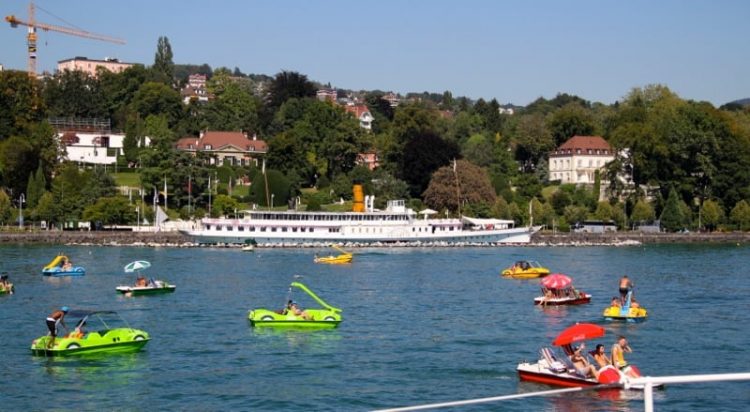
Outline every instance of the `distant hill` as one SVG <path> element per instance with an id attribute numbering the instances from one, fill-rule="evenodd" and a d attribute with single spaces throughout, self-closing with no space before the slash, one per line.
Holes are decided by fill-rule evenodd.
<path id="1" fill-rule="evenodd" d="M 736 111 L 741 111 L 745 108 L 750 106 L 750 98 L 742 98 L 744 99 L 740 99 L 724 104 L 719 108 L 723 110 Z"/>

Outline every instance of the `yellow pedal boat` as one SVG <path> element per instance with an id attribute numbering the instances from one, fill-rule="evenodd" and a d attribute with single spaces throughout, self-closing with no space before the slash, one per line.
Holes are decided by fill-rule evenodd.
<path id="1" fill-rule="evenodd" d="M 516 261 L 513 266 L 502 271 L 501 276 L 517 279 L 530 279 L 543 277 L 550 274 L 550 270 L 542 266 L 536 261 L 524 261 Z"/>
<path id="2" fill-rule="evenodd" d="M 316 255 L 314 258 L 314 263 L 329 264 L 347 264 L 352 262 L 353 258 L 353 254 L 349 252 L 345 251 L 341 249 L 336 246 L 331 246 L 342 253 L 336 256 L 332 255 L 328 256 L 320 257 Z"/>

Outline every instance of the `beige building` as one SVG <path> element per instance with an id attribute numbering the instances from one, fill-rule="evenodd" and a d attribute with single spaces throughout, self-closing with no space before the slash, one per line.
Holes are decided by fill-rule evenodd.
<path id="1" fill-rule="evenodd" d="M 211 164 L 223 164 L 245 166 L 252 164 L 258 166 L 258 159 L 267 153 L 267 143 L 259 139 L 254 135 L 250 138 L 247 133 L 239 131 L 206 131 L 200 133 L 200 137 L 185 137 L 177 140 L 176 149 L 192 153 L 201 152 L 209 153 Z"/>
<path id="2" fill-rule="evenodd" d="M 86 73 L 96 78 L 96 71 L 98 67 L 102 67 L 114 73 L 119 73 L 132 66 L 132 63 L 125 63 L 113 58 L 106 58 L 103 60 L 94 60 L 79 56 L 74 58 L 59 61 L 57 67 L 58 72 L 62 72 L 65 70 L 73 71 L 78 70 Z"/>
<path id="3" fill-rule="evenodd" d="M 573 136 L 549 155 L 549 180 L 558 180 L 562 183 L 581 184 L 593 184 L 595 180 L 595 174 L 597 170 L 603 171 L 606 164 L 615 158 L 611 146 L 601 136 Z"/>

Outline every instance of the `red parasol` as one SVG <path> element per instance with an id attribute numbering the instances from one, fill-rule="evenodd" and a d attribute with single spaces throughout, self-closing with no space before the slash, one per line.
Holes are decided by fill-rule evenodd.
<path id="1" fill-rule="evenodd" d="M 541 284 L 547 288 L 552 289 L 562 289 L 567 287 L 571 285 L 572 280 L 569 276 L 562 274 L 558 273 L 554 273 L 549 275 L 541 280 Z"/>
<path id="2" fill-rule="evenodd" d="M 602 337 L 604 336 L 606 330 L 602 327 L 594 324 L 586 323 L 577 324 L 568 328 L 558 335 L 556 339 L 553 341 L 553 345 L 558 346 L 566 345 L 575 342 Z"/>

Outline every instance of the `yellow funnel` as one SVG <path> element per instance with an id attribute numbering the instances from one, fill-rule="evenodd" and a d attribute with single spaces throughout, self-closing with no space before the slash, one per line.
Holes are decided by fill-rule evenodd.
<path id="1" fill-rule="evenodd" d="M 353 187 L 353 212 L 358 212 L 362 213 L 365 212 L 364 198 L 363 189 L 362 185 L 356 183 Z"/>

